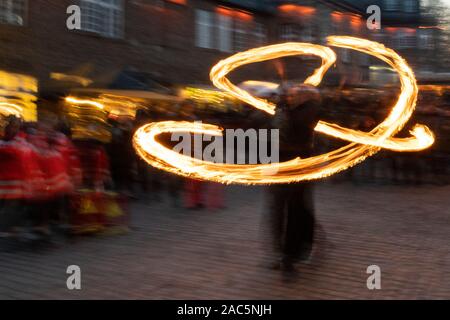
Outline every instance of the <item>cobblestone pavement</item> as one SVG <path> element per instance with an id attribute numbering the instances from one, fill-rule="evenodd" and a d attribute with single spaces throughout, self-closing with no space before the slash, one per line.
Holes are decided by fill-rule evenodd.
<path id="1" fill-rule="evenodd" d="M 264 189 L 260 187 L 227 187 L 227 209 L 213 212 L 208 210 L 192 211 L 172 207 L 168 201 L 156 204 L 135 203 L 132 207 L 132 231 L 126 235 L 83 237 L 36 250 L 26 249 L 9 253 L 0 252 L 0 298 L 63 299 L 161 299 L 326 299 L 450 298 L 450 252 L 449 248 L 450 230 L 450 186 L 384 186 L 319 183 L 316 189 L 317 216 L 320 226 L 313 258 L 307 263 L 300 264 L 300 274 L 295 278 L 289 278 L 267 267 L 272 260 L 268 248 L 263 216 L 265 201 Z M 70 291 L 66 287 L 66 267 L 73 264 L 80 265 L 82 272 L 82 289 Z M 381 267 L 381 290 L 368 290 L 366 286 L 366 268 L 373 263 Z"/>

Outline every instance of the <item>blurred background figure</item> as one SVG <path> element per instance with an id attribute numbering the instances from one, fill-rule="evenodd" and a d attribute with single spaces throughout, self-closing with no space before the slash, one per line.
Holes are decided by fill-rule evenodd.
<path id="1" fill-rule="evenodd" d="M 110 163 L 111 176 L 115 191 L 119 192 L 129 197 L 133 196 L 133 192 L 134 188 L 133 184 L 134 180 L 134 175 L 135 155 L 132 144 L 133 124 L 129 119 L 120 119 L 118 121 L 110 120 L 111 127 L 112 138 L 107 147 Z"/>
<path id="2" fill-rule="evenodd" d="M 141 193 L 141 198 L 147 201 L 153 201 L 160 202 L 163 185 L 162 181 L 164 173 L 150 166 L 138 155 L 132 150 L 136 164 L 137 180 L 138 186 Z M 144 125 L 158 120 L 157 113 L 152 113 L 146 109 L 138 109 L 136 115 L 133 133 L 139 128 Z M 168 177 L 168 179 L 172 179 L 172 177 Z"/>
<path id="3" fill-rule="evenodd" d="M 21 130 L 21 120 L 13 116 L 6 118 L 6 125 L 0 146 L 0 238 L 5 239 L 18 237 L 24 226 L 25 204 L 30 194 L 30 186 L 27 181 L 29 174 L 27 164 L 28 147 L 21 137 L 20 128 Z"/>
<path id="4" fill-rule="evenodd" d="M 201 209 L 205 207 L 205 201 L 204 197 L 205 187 L 205 182 L 197 180 L 191 179 L 186 179 L 184 187 L 184 195 L 185 199 L 184 204 L 185 208 L 190 209 Z"/>

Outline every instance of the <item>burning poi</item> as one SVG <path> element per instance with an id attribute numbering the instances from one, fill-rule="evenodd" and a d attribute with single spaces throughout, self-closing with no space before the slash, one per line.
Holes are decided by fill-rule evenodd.
<path id="1" fill-rule="evenodd" d="M 424 150 L 434 144 L 434 135 L 428 127 L 418 124 L 410 131 L 411 136 L 407 138 L 395 138 L 394 135 L 400 131 L 409 120 L 415 108 L 418 94 L 418 88 L 413 71 L 406 62 L 394 51 L 379 43 L 359 38 L 344 36 L 329 36 L 327 40 L 329 46 L 351 49 L 374 56 L 390 65 L 399 75 L 401 90 L 397 101 L 386 119 L 369 132 L 364 132 L 343 127 L 336 124 L 320 121 L 316 127 L 315 131 L 350 142 L 348 145 L 327 153 L 303 159 L 297 158 L 281 163 L 239 165 L 208 162 L 181 154 L 166 147 L 155 140 L 156 136 L 163 133 L 189 132 L 199 134 L 218 136 L 222 135 L 222 129 L 216 125 L 178 121 L 167 121 L 150 123 L 139 128 L 133 137 L 133 144 L 138 154 L 148 163 L 157 168 L 186 177 L 229 184 L 264 184 L 289 183 L 323 178 L 347 169 L 363 161 L 383 148 L 400 152 Z M 230 82 L 226 77 L 229 72 L 243 65 L 292 55 L 314 55 L 322 58 L 322 64 L 305 80 L 306 84 L 318 86 L 327 70 L 336 62 L 336 54 L 329 47 L 307 43 L 290 42 L 253 49 L 236 54 L 220 62 L 211 69 L 210 76 L 212 83 L 220 89 L 258 109 L 273 115 L 276 107 L 273 103 L 253 96 Z"/>

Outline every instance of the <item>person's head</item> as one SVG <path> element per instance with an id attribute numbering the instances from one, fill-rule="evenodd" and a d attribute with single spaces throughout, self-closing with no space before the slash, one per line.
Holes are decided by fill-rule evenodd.
<path id="1" fill-rule="evenodd" d="M 320 102 L 320 95 L 318 89 L 313 86 L 309 85 L 301 84 L 303 85 L 298 85 L 287 88 L 286 93 L 286 102 L 289 108 L 295 108 L 307 102 L 311 101 Z"/>

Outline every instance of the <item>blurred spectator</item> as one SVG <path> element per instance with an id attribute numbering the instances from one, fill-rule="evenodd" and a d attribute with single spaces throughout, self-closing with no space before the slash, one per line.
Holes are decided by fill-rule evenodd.
<path id="1" fill-rule="evenodd" d="M 133 129 L 131 121 L 124 119 L 114 121 L 110 120 L 112 135 L 112 140 L 107 146 L 110 163 L 111 175 L 115 190 L 129 196 L 131 196 L 133 189 L 133 173 L 134 163 L 136 159 L 135 156 L 132 143 L 132 129 Z"/>
<path id="2" fill-rule="evenodd" d="M 81 140 L 75 142 L 80 159 L 82 176 L 82 187 L 100 191 L 104 190 L 108 184 L 111 184 L 111 177 L 109 167 L 109 160 L 103 144 L 97 140 L 89 139 Z"/>
<path id="3" fill-rule="evenodd" d="M 161 194 L 162 185 L 163 173 L 159 170 L 150 166 L 139 156 L 133 151 L 136 163 L 137 171 L 137 175 L 139 180 L 139 184 L 142 192 L 144 192 L 144 197 L 150 200 L 160 201 L 161 199 L 160 192 Z M 140 127 L 151 122 L 158 121 L 158 116 L 154 113 L 150 114 L 150 112 L 143 109 L 139 109 L 136 114 L 135 125 L 134 132 Z"/>
<path id="4" fill-rule="evenodd" d="M 4 132 L 3 140 L 0 143 L 0 160 L 1 164 L 0 169 L 0 238 L 16 237 L 24 226 L 23 224 L 25 213 L 25 204 L 31 193 L 29 181 L 30 173 L 27 166 L 28 146 L 21 136 L 20 130 L 21 124 L 19 119 L 14 117 L 9 117 Z"/>

